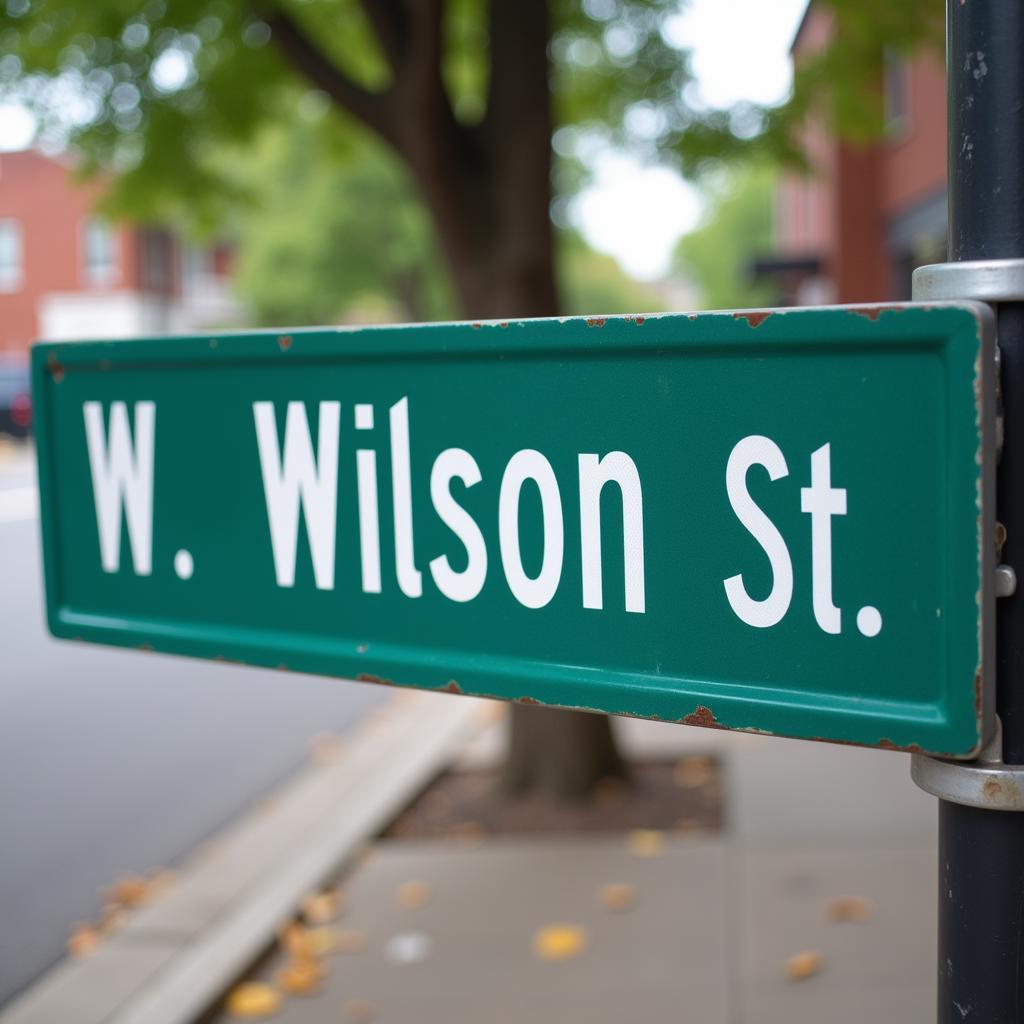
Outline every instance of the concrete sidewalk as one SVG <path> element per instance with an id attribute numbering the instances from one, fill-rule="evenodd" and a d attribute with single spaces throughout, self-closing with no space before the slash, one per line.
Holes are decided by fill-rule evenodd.
<path id="1" fill-rule="evenodd" d="M 415 1024 L 545 1022 L 700 1021 L 704 1024 L 841 1024 L 868 1019 L 881 1024 L 934 1019 L 935 903 L 935 802 L 912 785 L 906 755 L 622 720 L 616 724 L 630 758 L 649 760 L 712 752 L 724 762 L 726 829 L 714 838 L 670 836 L 640 857 L 624 836 L 378 842 L 373 856 L 345 880 L 346 910 L 334 927 L 364 936 L 365 951 L 327 956 L 328 975 L 312 994 L 287 999 L 276 1018 L 289 1024 L 371 1020 Z M 531 948 L 539 929 L 556 924 L 571 926 L 583 949 L 561 962 L 547 962 Z M 459 764 L 472 769 L 492 763 L 501 748 L 500 730 L 493 726 L 467 747 Z M 787 977 L 786 960 L 802 951 L 817 954 L 820 969 L 802 981 Z M 625 885 L 636 902 L 616 913 L 602 902 L 602 887 Z M 275 984 L 286 958 L 278 951 L 249 976 Z M 834 921 L 837 898 L 853 896 L 866 920 Z M 412 906 L 401 894 L 412 883 L 422 897 Z"/>

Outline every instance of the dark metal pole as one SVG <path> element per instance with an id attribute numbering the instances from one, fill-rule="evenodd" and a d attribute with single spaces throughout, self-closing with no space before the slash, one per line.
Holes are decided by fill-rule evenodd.
<path id="1" fill-rule="evenodd" d="M 1020 0 L 947 0 L 947 82 L 949 106 L 949 257 L 951 261 L 1024 257 L 1024 3 Z M 938 1019 L 941 1024 L 1021 1024 L 1024 1020 L 1024 813 L 981 809 L 939 801 L 939 952 Z M 997 474 L 997 517 L 1007 531 L 1002 561 L 1024 570 L 1024 303 L 1003 303 L 998 308 L 998 339 L 1001 352 L 1005 426 L 1004 448 Z M 1024 593 L 997 601 L 997 706 L 1003 729 L 1003 760 L 1009 764 L 1024 764 Z"/>

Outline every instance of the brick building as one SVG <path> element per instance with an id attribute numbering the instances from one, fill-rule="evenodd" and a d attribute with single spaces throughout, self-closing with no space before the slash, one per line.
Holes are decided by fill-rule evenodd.
<path id="1" fill-rule="evenodd" d="M 67 161 L 28 150 L 0 154 L 0 355 L 23 356 L 35 339 L 68 340 L 91 337 L 126 337 L 225 326 L 238 321 L 240 312 L 229 291 L 230 252 L 224 245 L 193 249 L 164 229 L 108 222 L 94 212 L 99 186 L 78 184 Z"/>
<path id="2" fill-rule="evenodd" d="M 757 261 L 757 272 L 775 277 L 786 300 L 797 304 L 866 302 L 909 298 L 911 270 L 918 265 L 945 259 L 946 229 L 946 106 L 945 75 L 940 56 L 926 51 L 908 60 L 894 56 L 887 61 L 883 84 L 886 122 L 885 137 L 869 145 L 847 143 L 830 134 L 821 119 L 812 119 L 805 127 L 804 143 L 814 171 L 811 175 L 787 174 L 779 184 L 775 221 L 777 252 L 771 259 Z M 827 44 L 834 30 L 832 13 L 811 1 L 791 46 L 795 65 Z"/>

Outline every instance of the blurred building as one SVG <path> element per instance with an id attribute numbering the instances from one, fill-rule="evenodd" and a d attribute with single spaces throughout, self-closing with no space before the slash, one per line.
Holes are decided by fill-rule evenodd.
<path id="1" fill-rule="evenodd" d="M 804 128 L 804 144 L 814 171 L 810 175 L 786 174 L 779 184 L 775 222 L 777 252 L 770 258 L 756 261 L 755 273 L 777 280 L 783 301 L 798 304 L 869 302 L 910 298 L 911 271 L 920 264 L 943 261 L 946 247 L 946 102 L 945 75 L 940 56 L 927 51 L 907 60 L 893 54 L 886 62 L 883 82 L 886 125 L 885 137 L 868 145 L 843 142 L 828 131 L 823 119 L 812 118 Z M 829 42 L 835 27 L 831 10 L 811 1 L 791 46 L 795 66 Z"/>
<path id="2" fill-rule="evenodd" d="M 0 353 L 24 354 L 34 340 L 67 340 L 137 336 L 206 329 L 237 322 L 241 313 L 230 292 L 231 251 L 227 246 L 191 247 L 165 229 L 110 222 L 93 212 L 99 186 L 78 183 L 69 161 L 30 151 L 0 154 Z"/>

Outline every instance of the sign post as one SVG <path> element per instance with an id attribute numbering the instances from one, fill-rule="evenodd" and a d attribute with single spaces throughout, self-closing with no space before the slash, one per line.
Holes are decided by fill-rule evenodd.
<path id="1" fill-rule="evenodd" d="M 990 0 L 980 3 L 947 0 L 947 82 L 949 105 L 949 264 L 917 271 L 914 297 L 945 295 L 986 299 L 996 304 L 1005 434 L 997 478 L 997 539 L 1003 561 L 1019 567 L 1024 546 L 1024 114 L 1024 9 L 1018 0 Z M 914 779 L 939 797 L 939 880 L 938 1019 L 941 1024 L 959 1024 L 973 1020 L 1002 1024 L 1024 1021 L 1024 927 L 1024 766 L 1024 695 L 1024 599 L 1010 579 L 997 610 L 997 704 L 1002 736 L 978 763 L 957 768 L 915 757 Z"/>

